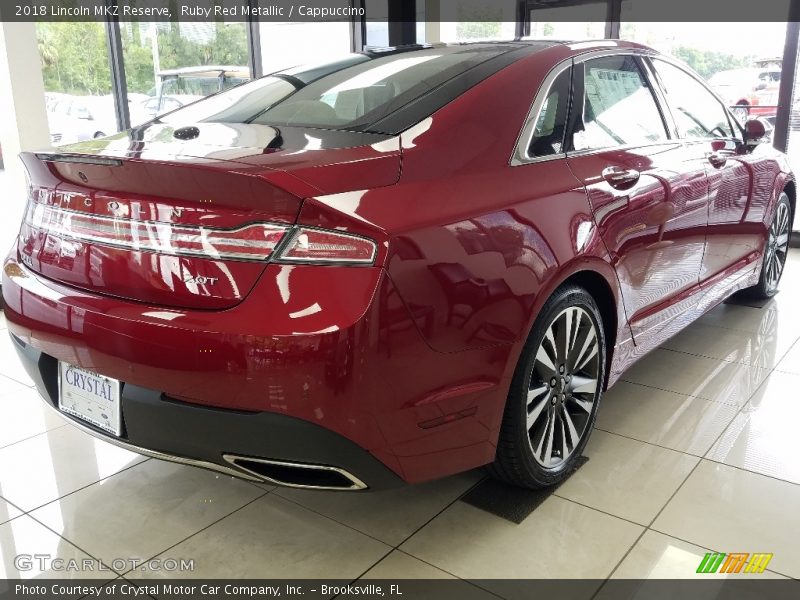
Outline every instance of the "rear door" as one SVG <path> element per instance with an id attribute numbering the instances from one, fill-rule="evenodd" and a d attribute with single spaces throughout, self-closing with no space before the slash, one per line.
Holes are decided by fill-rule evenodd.
<path id="1" fill-rule="evenodd" d="M 740 152 L 743 143 L 736 134 L 728 112 L 720 101 L 696 78 L 678 66 L 660 59 L 653 59 L 652 63 L 656 70 L 679 135 L 684 141 L 688 152 L 704 155 L 709 185 L 707 245 L 702 265 L 700 280 L 704 281 L 747 259 L 748 256 L 758 252 L 763 232 L 759 225 L 764 210 L 753 210 L 751 203 L 752 164 L 747 154 Z"/>
<path id="2" fill-rule="evenodd" d="M 626 311 L 634 336 L 657 330 L 672 315 L 682 310 L 680 302 L 697 286 L 705 242 L 707 187 L 706 175 L 701 157 L 686 153 L 681 142 L 670 133 L 670 123 L 660 108 L 643 64 L 637 56 L 615 54 L 575 63 L 574 104 L 571 116 L 572 130 L 567 162 L 575 174 L 585 185 L 600 232 L 616 266 Z"/>

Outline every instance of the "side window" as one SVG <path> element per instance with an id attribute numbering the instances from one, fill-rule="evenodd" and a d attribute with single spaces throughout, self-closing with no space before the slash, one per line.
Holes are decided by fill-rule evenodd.
<path id="1" fill-rule="evenodd" d="M 573 150 L 597 149 L 625 145 L 644 145 L 667 140 L 666 128 L 652 92 L 635 59 L 630 56 L 610 56 L 587 61 L 584 65 L 584 77 L 583 120 L 578 119 L 574 127 L 573 140 Z"/>
<path id="2" fill-rule="evenodd" d="M 528 155 L 532 157 L 540 157 L 564 153 L 564 138 L 568 111 L 571 82 L 571 68 L 567 68 L 557 76 L 553 82 L 541 107 L 534 129 L 530 145 L 528 149 Z"/>
<path id="3" fill-rule="evenodd" d="M 662 83 L 679 133 L 682 138 L 695 139 L 720 138 L 731 138 L 735 135 L 730 123 L 727 112 L 721 103 L 693 76 L 669 63 L 657 59 L 653 61 Z"/>

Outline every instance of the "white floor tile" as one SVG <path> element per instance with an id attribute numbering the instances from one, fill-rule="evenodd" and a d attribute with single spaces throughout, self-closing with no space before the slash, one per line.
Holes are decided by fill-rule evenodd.
<path id="1" fill-rule="evenodd" d="M 632 545 L 644 528 L 552 495 L 518 526 L 510 522 L 462 502 L 455 503 L 401 546 L 402 550 L 461 578 L 482 579 L 507 578 L 514 579 L 537 578 L 605 578 Z"/>
<path id="2" fill-rule="evenodd" d="M 391 551 L 389 546 L 273 494 L 268 494 L 169 550 L 169 556 L 193 558 L 196 566 L 194 572 L 174 573 L 162 573 L 166 577 L 239 579 L 244 578 L 307 578 L 354 579 L 366 571 Z M 143 575 L 139 573 L 129 575 L 137 578 Z"/>
<path id="3" fill-rule="evenodd" d="M 724 465 L 703 460 L 656 520 L 652 529 L 721 552 L 770 552 L 774 554 L 769 570 L 794 578 L 800 577 L 800 545 L 797 540 L 800 532 L 800 486 Z"/>
<path id="4" fill-rule="evenodd" d="M 0 495 L 27 511 L 52 501 L 144 460 L 142 456 L 122 449 L 88 435 L 71 426 L 67 425 L 0 449 Z"/>
<path id="5" fill-rule="evenodd" d="M 35 389 L 29 388 L 17 383 L 9 385 L 2 385 L 6 382 L 0 382 L 0 444 L 1 448 L 25 439 L 66 425 L 65 421 L 56 414 L 54 410 L 46 405 Z"/>
<path id="6" fill-rule="evenodd" d="M 741 406 L 747 401 L 769 372 L 759 367 L 754 367 L 662 349 L 656 349 L 632 366 L 633 367 L 621 376 L 623 380 L 690 396 L 695 396 L 714 401 Z"/>
<path id="7" fill-rule="evenodd" d="M 84 566 L 82 560 L 92 560 L 90 556 L 31 518 L 24 515 L 0 526 L 0 561 L 0 575 L 5 579 L 27 579 L 42 578 L 65 579 L 100 579 L 109 580 L 117 576 L 113 571 L 101 570 L 102 565 L 97 565 L 98 569 L 88 570 L 67 570 L 68 562 L 74 559 L 80 567 Z M 15 557 L 28 554 L 30 561 L 26 559 L 15 564 Z M 52 563 L 52 559 L 61 559 L 63 563 Z"/>
<path id="8" fill-rule="evenodd" d="M 776 365 L 800 336 L 798 330 L 778 329 L 777 311 L 761 310 L 763 314 L 762 323 L 763 329 L 757 332 L 748 332 L 695 323 L 664 343 L 663 348 L 695 355 L 771 369 Z"/>
<path id="9" fill-rule="evenodd" d="M 23 512 L 19 509 L 5 500 L 0 497 L 0 524 L 4 523 L 21 515 Z"/>
<path id="10" fill-rule="evenodd" d="M 112 566 L 115 558 L 149 559 L 258 497 L 263 491 L 243 481 L 202 469 L 156 460 L 150 460 L 36 510 L 31 515 L 64 537 Z"/>
<path id="11" fill-rule="evenodd" d="M 604 394 L 598 413 L 596 426 L 601 429 L 687 453 L 703 456 L 734 417 L 739 409 L 735 406 L 620 381 Z"/>
<path id="12" fill-rule="evenodd" d="M 762 334 L 773 331 L 787 332 L 791 335 L 800 335 L 800 316 L 795 312 L 757 308 L 733 304 L 720 304 L 697 320 L 695 325 L 708 325 L 755 334 Z"/>
<path id="13" fill-rule="evenodd" d="M 707 455 L 709 459 L 792 482 L 800 484 L 800 437 L 796 427 L 800 420 L 800 375 L 777 372 L 771 374 L 750 401 L 734 419 Z"/>
<path id="14" fill-rule="evenodd" d="M 594 431 L 584 453 L 590 460 L 555 491 L 557 495 L 646 526 L 651 522 L 698 462 L 700 458 L 600 431 Z"/>
<path id="15" fill-rule="evenodd" d="M 781 362 L 776 366 L 776 370 L 789 373 L 800 374 L 800 341 L 798 341 L 787 353 Z"/>
<path id="16" fill-rule="evenodd" d="M 712 579 L 743 578 L 785 578 L 768 571 L 762 573 L 748 573 L 741 572 L 737 574 L 717 573 L 696 573 L 704 557 L 710 550 L 674 538 L 652 530 L 647 530 L 613 574 L 612 579 L 685 579 L 696 578 L 705 580 Z"/>
<path id="17" fill-rule="evenodd" d="M 361 577 L 365 579 L 457 579 L 456 577 L 398 550 L 394 550 L 366 573 Z"/>
<path id="18" fill-rule="evenodd" d="M 478 599 L 483 600 L 497 600 L 497 596 L 465 581 L 453 582 L 456 578 L 451 575 L 398 550 L 394 550 L 366 573 L 357 583 L 367 583 L 371 580 L 383 580 L 384 585 L 388 583 L 398 585 L 399 591 L 414 598 L 437 600 L 444 597 L 466 600 Z M 431 580 L 450 580 L 440 588 L 436 587 L 438 582 Z M 409 579 L 419 580 L 412 582 L 403 582 Z"/>

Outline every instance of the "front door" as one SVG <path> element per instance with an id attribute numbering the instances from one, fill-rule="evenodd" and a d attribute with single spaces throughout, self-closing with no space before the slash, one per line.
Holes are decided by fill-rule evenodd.
<path id="1" fill-rule="evenodd" d="M 707 182 L 703 155 L 686 151 L 682 143 L 668 133 L 667 121 L 660 110 L 643 64 L 635 56 L 613 55 L 575 64 L 572 151 L 568 151 L 568 163 L 575 174 L 585 185 L 598 227 L 616 267 L 626 312 L 635 338 L 655 334 L 671 317 L 684 309 L 681 304 L 697 287 L 704 249 L 707 220 Z"/>

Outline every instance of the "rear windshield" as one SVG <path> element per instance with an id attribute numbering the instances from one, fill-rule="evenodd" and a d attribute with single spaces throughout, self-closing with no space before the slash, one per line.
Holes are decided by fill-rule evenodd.
<path id="1" fill-rule="evenodd" d="M 370 131 L 370 126 L 393 112 L 414 101 L 451 79 L 486 61 L 510 50 L 509 45 L 442 47 L 377 57 L 371 59 L 361 56 L 330 65 L 329 69 L 319 67 L 285 71 L 247 83 L 162 117 L 160 121 L 177 127 L 192 122 L 252 123 L 274 126 L 293 126 L 362 131 Z M 315 79 L 308 76 L 313 71 Z"/>

